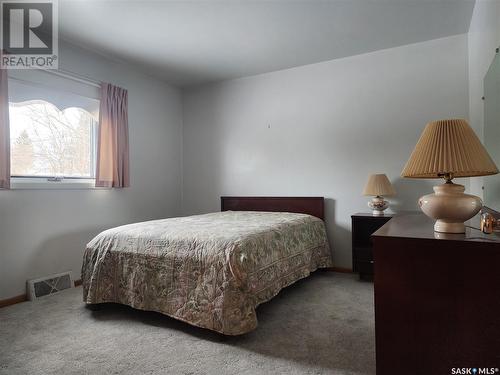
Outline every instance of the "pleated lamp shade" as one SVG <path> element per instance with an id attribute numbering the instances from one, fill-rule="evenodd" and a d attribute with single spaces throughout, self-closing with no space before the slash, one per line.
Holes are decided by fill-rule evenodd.
<path id="1" fill-rule="evenodd" d="M 374 174 L 370 175 L 367 183 L 363 191 L 363 195 L 374 196 L 388 196 L 395 195 L 395 192 L 389 180 L 385 174 Z"/>
<path id="2" fill-rule="evenodd" d="M 462 119 L 449 119 L 430 122 L 425 128 L 408 161 L 401 174 L 402 177 L 417 178 L 441 178 L 445 174 L 451 174 L 451 178 L 491 175 L 499 172 L 495 164 L 468 123 Z"/>

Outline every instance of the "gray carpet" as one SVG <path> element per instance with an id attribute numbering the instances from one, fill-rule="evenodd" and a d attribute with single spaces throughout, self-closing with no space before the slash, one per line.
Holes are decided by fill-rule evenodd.
<path id="1" fill-rule="evenodd" d="M 358 281 L 356 276 L 320 271 L 282 291 L 276 298 L 258 308 L 259 327 L 256 331 L 240 337 L 225 337 L 209 331 L 193 327 L 157 313 L 137 311 L 121 305 L 106 305 L 99 311 L 91 311 L 81 303 L 81 288 L 72 289 L 31 302 L 27 302 L 0 309 L 0 374 L 241 374 L 375 374 L 373 299 L 373 284 Z"/>

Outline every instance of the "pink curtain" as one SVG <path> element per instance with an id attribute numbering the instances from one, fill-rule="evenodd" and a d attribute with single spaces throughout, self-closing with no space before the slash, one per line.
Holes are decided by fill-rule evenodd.
<path id="1" fill-rule="evenodd" d="M 10 142 L 9 119 L 8 85 L 7 69 L 0 69 L 0 189 L 10 189 Z"/>
<path id="2" fill-rule="evenodd" d="M 130 186 L 129 167 L 129 149 L 128 126 L 128 95 L 127 90 L 112 85 L 104 82 L 101 86 L 101 92 L 98 139 L 96 175 L 96 187 L 121 188 Z"/>

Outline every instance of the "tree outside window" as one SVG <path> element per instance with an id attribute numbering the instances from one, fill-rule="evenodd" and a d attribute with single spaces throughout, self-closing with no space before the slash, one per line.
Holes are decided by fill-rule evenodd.
<path id="1" fill-rule="evenodd" d="M 11 176 L 54 177 L 93 178 L 94 174 L 96 119 L 88 112 L 81 108 L 71 107 L 62 111 L 49 102 L 39 100 L 20 103 L 10 103 L 9 109 L 11 132 Z"/>

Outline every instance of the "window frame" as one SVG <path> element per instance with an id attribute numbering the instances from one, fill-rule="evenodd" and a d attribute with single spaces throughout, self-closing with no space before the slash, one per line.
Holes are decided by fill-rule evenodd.
<path id="1" fill-rule="evenodd" d="M 91 177 L 77 177 L 49 176 L 11 175 L 10 178 L 11 184 L 10 188 L 17 190 L 29 190 L 33 189 L 54 190 L 95 189 L 103 189 L 95 186 L 96 180 L 97 143 L 99 124 L 95 117 L 92 126 L 91 137 L 90 144 L 91 142 L 92 152 L 90 153 L 91 173 Z M 51 102 L 43 99 L 38 100 L 52 104 Z M 12 102 L 12 103 L 19 104 L 23 102 Z M 38 83 L 31 83 L 37 87 Z M 75 106 L 76 109 L 81 107 Z M 11 102 L 9 101 L 9 107 Z"/>
<path id="2" fill-rule="evenodd" d="M 53 178 L 41 177 L 11 177 L 11 189 L 20 190 L 42 189 L 47 190 L 61 190 L 84 189 L 96 189 L 95 182 L 95 178 L 87 179 L 89 178 L 62 178 L 59 180 L 50 180 Z"/>

